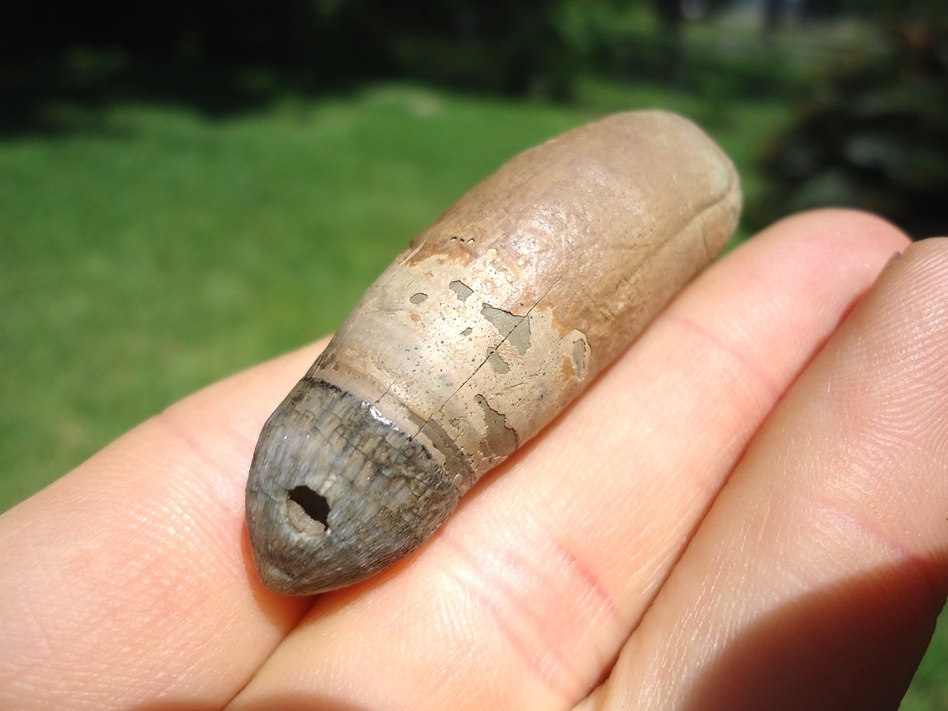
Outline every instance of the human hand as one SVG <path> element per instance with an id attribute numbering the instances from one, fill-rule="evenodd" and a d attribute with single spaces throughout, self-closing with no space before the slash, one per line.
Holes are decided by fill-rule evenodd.
<path id="1" fill-rule="evenodd" d="M 243 517 L 243 488 L 260 425 L 326 342 L 322 342 L 212 385 L 141 425 L 39 494 L 0 517 L 0 709 L 190 709 L 561 709 L 894 709 L 922 655 L 948 585 L 948 240 L 914 244 L 875 281 L 892 254 L 905 248 L 906 240 L 887 224 L 858 213 L 828 210 L 779 223 L 722 260 L 688 287 L 641 337 L 564 415 L 476 486 L 449 520 L 419 551 L 368 582 L 311 599 L 278 597 L 261 588 L 252 567 Z"/>

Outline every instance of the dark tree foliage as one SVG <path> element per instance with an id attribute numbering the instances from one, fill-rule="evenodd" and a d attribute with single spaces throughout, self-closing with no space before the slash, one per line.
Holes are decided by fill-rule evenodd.
<path id="1" fill-rule="evenodd" d="M 763 7 L 763 19 L 764 29 L 768 31 L 776 30 L 782 23 L 787 11 L 787 4 L 786 0 L 765 0 Z"/>
<path id="2" fill-rule="evenodd" d="M 915 23 L 903 23 L 892 34 L 895 51 L 883 61 L 866 58 L 829 77 L 809 99 L 794 127 L 776 140 L 762 160 L 772 189 L 754 216 L 760 226 L 786 213 L 826 205 L 846 205 L 871 210 L 892 220 L 915 238 L 948 233 L 948 202 L 945 198 L 945 187 L 948 183 L 948 27 L 937 28 Z"/>
<path id="3" fill-rule="evenodd" d="M 318 58 L 325 53 L 323 43 L 332 40 L 332 35 L 349 29 L 345 12 L 319 13 L 319 4 L 306 0 L 179 0 L 127 2 L 116 0 L 88 0 L 72 3 L 47 0 L 19 4 L 16 23 L 0 23 L 0 54 L 5 60 L 48 57 L 79 47 L 90 49 L 120 49 L 129 59 L 196 61 L 219 65 L 249 62 L 286 65 Z M 349 4 L 340 4 L 341 11 Z"/>
<path id="4" fill-rule="evenodd" d="M 327 10 L 315 0 L 142 0 L 132 3 L 115 0 L 87 0 L 71 3 L 36 0 L 18 4 L 16 22 L 0 22 L 0 130 L 56 130 L 56 121 L 49 119 L 47 107 L 65 101 L 91 106 L 110 100 L 139 98 L 185 103 L 212 113 L 240 110 L 267 102 L 282 88 L 324 89 L 358 78 L 384 76 L 395 71 L 381 38 L 372 35 L 373 24 L 361 15 L 358 4 L 342 2 Z M 248 81 L 249 72 L 263 70 L 270 78 L 269 82 Z"/>
<path id="5" fill-rule="evenodd" d="M 667 80 L 675 84 L 681 84 L 683 58 L 682 27 L 684 20 L 684 14 L 681 0 L 653 0 L 653 5 L 660 21 L 661 31 L 661 44 L 658 59 Z"/>
<path id="6" fill-rule="evenodd" d="M 549 0 L 478 1 L 474 0 L 416 0 L 410 3 L 389 4 L 379 0 L 362 0 L 365 14 L 372 17 L 379 33 L 387 37 L 387 51 L 393 65 L 412 75 L 469 87 L 519 94 L 533 91 L 554 98 L 562 98 L 567 90 L 569 68 L 568 51 L 554 25 L 554 19 L 559 3 Z"/>
<path id="7" fill-rule="evenodd" d="M 560 0 L 413 0 L 397 3 L 374 0 L 146 0 L 130 3 L 117 0 L 88 0 L 72 3 L 36 0 L 18 4 L 17 22 L 0 21 L 0 90 L 6 99 L 0 110 L 0 126 L 35 121 L 49 97 L 93 102 L 102 97 L 133 96 L 186 101 L 210 110 L 225 110 L 262 102 L 280 88 L 324 89 L 359 80 L 411 76 L 471 88 L 515 94 L 532 93 L 554 98 L 567 96 L 571 67 L 568 52 L 553 24 Z M 250 71 L 264 71 L 280 86 L 265 87 L 245 79 Z"/>
<path id="8" fill-rule="evenodd" d="M 684 19 L 683 7 L 681 0 L 653 0 L 653 4 L 659 17 L 664 25 L 671 27 L 676 27 L 680 25 Z"/>

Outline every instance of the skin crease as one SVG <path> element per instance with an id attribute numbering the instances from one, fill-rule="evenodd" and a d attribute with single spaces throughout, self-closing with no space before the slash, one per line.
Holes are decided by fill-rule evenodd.
<path id="1" fill-rule="evenodd" d="M 948 241 L 912 244 L 876 217 L 828 210 L 785 220 L 728 255 L 688 287 L 643 335 L 566 413 L 471 492 L 456 513 L 421 550 L 367 583 L 312 599 L 282 598 L 264 591 L 255 580 L 243 523 L 243 485 L 259 427 L 325 341 L 217 383 L 150 419 L 42 492 L 0 517 L 0 709 L 338 709 L 651 709 L 836 708 L 895 709 L 927 642 L 948 586 Z M 904 255 L 876 277 L 896 251 Z"/>

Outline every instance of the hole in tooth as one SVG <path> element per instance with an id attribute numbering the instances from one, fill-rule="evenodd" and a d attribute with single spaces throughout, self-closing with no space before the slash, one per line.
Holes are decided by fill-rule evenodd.
<path id="1" fill-rule="evenodd" d="M 297 486 L 288 492 L 286 508 L 289 520 L 302 533 L 316 535 L 329 532 L 328 523 L 328 516 L 330 512 L 330 507 L 327 499 L 306 486 Z"/>

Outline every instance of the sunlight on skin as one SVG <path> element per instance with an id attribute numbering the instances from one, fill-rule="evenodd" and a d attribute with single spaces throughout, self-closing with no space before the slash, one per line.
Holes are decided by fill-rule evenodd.
<path id="1" fill-rule="evenodd" d="M 274 597 L 258 585 L 248 554 L 241 499 L 247 467 L 261 424 L 321 347 L 314 345 L 207 388 L 129 433 L 44 492 L 0 517 L 0 545 L 9 574 L 0 579 L 0 706 L 15 708 L 149 708 L 182 704 L 231 709 L 566 708 L 607 680 L 587 702 L 604 708 L 623 699 L 642 699 L 645 708 L 702 709 L 701 701 L 735 701 L 733 687 L 754 694 L 772 683 L 811 691 L 859 672 L 844 665 L 836 678 L 822 661 L 801 663 L 808 636 L 791 633 L 817 621 L 836 657 L 893 669 L 897 680 L 876 673 L 866 686 L 884 701 L 903 691 L 907 666 L 918 659 L 946 586 L 945 478 L 946 408 L 945 244 L 914 248 L 853 311 L 854 306 L 904 239 L 879 220 L 844 212 L 810 214 L 781 223 L 726 258 L 684 292 L 637 344 L 552 426 L 473 490 L 457 514 L 422 550 L 365 584 L 312 599 Z M 913 478 L 905 481 L 885 463 L 912 462 Z M 907 550 L 922 562 L 909 573 L 895 568 Z M 905 364 L 917 389 L 897 388 Z M 846 418 L 869 436 L 848 438 Z M 848 472 L 831 465 L 839 461 L 862 462 Z M 866 372 L 876 372 L 875 389 L 866 389 Z M 894 460 L 872 454 L 903 451 Z M 773 640 L 801 642 L 793 650 Z M 714 682 L 742 678 L 742 686 Z"/>

